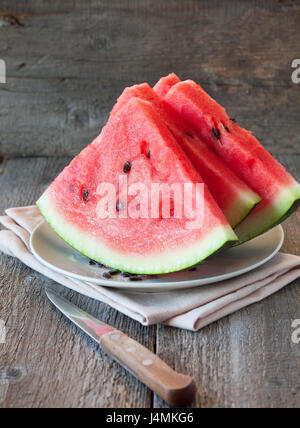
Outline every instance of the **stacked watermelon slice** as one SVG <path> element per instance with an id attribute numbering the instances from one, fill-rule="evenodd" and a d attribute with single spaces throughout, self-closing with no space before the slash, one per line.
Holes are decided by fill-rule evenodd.
<path id="1" fill-rule="evenodd" d="M 300 202 L 300 186 L 288 173 L 261 145 L 251 133 L 241 128 L 227 116 L 226 111 L 193 81 L 182 82 L 174 73 L 159 81 L 153 89 L 146 83 L 126 88 L 114 107 L 107 124 L 95 141 L 82 151 L 48 188 L 37 203 L 46 220 L 61 237 L 78 251 L 92 259 L 104 264 L 127 272 L 157 274 L 180 270 L 200 262 L 221 249 L 256 237 L 282 221 L 298 207 Z M 194 190 L 190 199 L 191 212 L 187 212 L 185 194 L 180 192 L 189 185 Z M 166 187 L 172 190 L 167 193 L 159 192 Z M 164 211 L 164 206 L 169 207 L 169 216 Z M 153 214 L 153 204 L 159 209 Z"/>
<path id="2" fill-rule="evenodd" d="M 300 185 L 285 169 L 281 164 L 274 159 L 271 155 L 250 132 L 238 126 L 235 121 L 229 118 L 224 108 L 214 100 L 198 85 L 192 81 L 181 82 L 175 74 L 171 74 L 158 82 L 154 89 L 164 100 L 166 105 L 178 113 L 183 121 L 189 125 L 195 134 L 214 150 L 217 155 L 231 168 L 233 172 L 260 196 L 262 200 L 249 217 L 239 225 L 236 231 L 240 241 L 243 242 L 261 234 L 281 222 L 300 206 Z"/>

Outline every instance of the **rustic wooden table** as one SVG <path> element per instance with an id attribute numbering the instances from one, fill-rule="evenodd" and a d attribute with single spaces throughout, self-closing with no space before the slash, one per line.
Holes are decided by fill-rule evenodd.
<path id="1" fill-rule="evenodd" d="M 32 204 L 72 157 L 96 135 L 106 120 L 116 98 L 125 86 L 147 80 L 151 85 L 161 76 L 173 71 L 183 78 L 192 78 L 199 82 L 230 111 L 230 115 L 255 133 L 272 153 L 300 180 L 300 86 L 291 81 L 292 59 L 300 57 L 300 2 L 296 0 L 226 0 L 160 0 L 70 0 L 49 2 L 40 0 L 0 0 L 0 57 L 7 63 L 7 83 L 0 85 L 0 212 L 9 207 Z M 97 317 L 122 330 L 151 349 L 178 371 L 194 376 L 199 389 L 194 407 L 300 407 L 300 345 L 292 344 L 292 320 L 300 318 L 300 281 L 296 281 L 283 290 L 262 302 L 243 309 L 195 333 L 170 328 L 160 325 L 147 328 L 105 305 L 66 291 L 66 296 Z M 46 299 L 42 288 L 51 281 L 29 269 L 16 260 L 0 254 L 0 318 L 6 322 L 7 332 L 6 344 L 0 344 L 0 407 L 166 407 L 165 403 L 110 359 L 90 340 L 55 310 Z M 286 240 L 284 251 L 300 255 L 299 211 L 285 223 Z"/>

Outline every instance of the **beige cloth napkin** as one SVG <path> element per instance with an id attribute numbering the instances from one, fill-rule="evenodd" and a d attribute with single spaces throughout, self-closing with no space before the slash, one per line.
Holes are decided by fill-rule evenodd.
<path id="1" fill-rule="evenodd" d="M 300 276 L 300 257 L 286 254 L 279 253 L 268 263 L 252 272 L 230 280 L 197 288 L 159 293 L 126 292 L 119 289 L 112 289 L 69 278 L 53 271 L 42 265 L 32 254 L 29 247 L 30 235 L 36 226 L 42 221 L 42 217 L 35 205 L 30 207 L 13 208 L 6 210 L 6 216 L 0 217 L 0 222 L 7 230 L 0 230 L 0 250 L 8 255 L 16 257 L 28 266 L 59 283 L 82 294 L 106 303 L 125 314 L 145 325 L 161 323 L 176 327 L 195 331 L 217 320 L 250 304 L 257 302 L 274 293 Z"/>

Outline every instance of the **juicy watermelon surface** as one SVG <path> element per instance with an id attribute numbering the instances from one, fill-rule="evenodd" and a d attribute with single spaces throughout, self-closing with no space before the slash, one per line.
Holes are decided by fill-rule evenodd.
<path id="1" fill-rule="evenodd" d="M 77 156 L 49 187 L 37 203 L 46 220 L 63 239 L 78 251 L 92 259 L 118 269 L 134 273 L 157 274 L 180 270 L 200 262 L 230 242 L 235 242 L 237 238 L 208 189 L 170 131 L 151 104 L 133 97 L 121 109 L 113 114 L 97 139 Z M 115 217 L 99 218 L 98 211 L 99 202 L 102 197 L 99 193 L 99 184 L 108 183 L 118 189 L 120 176 L 127 176 L 128 186 L 142 182 L 150 191 L 151 183 L 166 183 L 170 185 L 174 183 L 202 183 L 204 187 L 204 220 L 200 229 L 188 229 L 190 219 L 184 215 L 180 218 L 150 218 L 120 218 L 124 195 L 117 191 L 116 198 L 118 208 Z M 133 199 L 132 195 L 127 194 L 128 206 Z"/>
<path id="2" fill-rule="evenodd" d="M 163 100 L 167 94 L 172 87 L 181 82 L 180 78 L 174 73 L 173 73 L 161 78 L 156 84 L 153 89 Z"/>
<path id="3" fill-rule="evenodd" d="M 184 139 L 181 143 L 181 145 L 191 161 L 193 165 L 199 172 L 202 178 L 207 185 L 231 226 L 235 228 L 243 222 L 247 218 L 260 202 L 261 198 L 254 192 L 228 168 L 226 164 L 211 151 L 207 145 L 200 140 L 194 139 Z"/>
<path id="4" fill-rule="evenodd" d="M 300 185 L 285 169 L 259 142 L 250 132 L 240 127 L 228 117 L 226 110 L 214 100 L 198 85 L 194 81 L 177 82 L 173 75 L 168 90 L 164 92 L 164 100 L 193 130 L 241 179 L 262 198 L 262 201 L 245 221 L 236 228 L 240 242 L 244 242 L 266 231 L 286 218 L 299 206 L 300 196 Z"/>
<path id="5" fill-rule="evenodd" d="M 161 78 L 156 84 L 153 89 L 162 99 L 164 98 L 172 87 L 181 81 L 178 76 L 174 73 L 172 73 L 167 76 Z"/>
<path id="6" fill-rule="evenodd" d="M 125 106 L 129 100 L 135 97 L 151 102 L 153 106 L 188 156 L 194 167 L 199 173 L 209 189 L 231 226 L 235 227 L 245 219 L 255 207 L 260 202 L 261 198 L 233 173 L 229 167 L 204 143 L 195 136 L 187 135 L 192 130 L 180 118 L 180 116 L 176 114 L 172 110 L 167 108 L 163 100 L 148 84 L 144 84 L 136 85 L 125 89 L 112 111 L 112 116 Z M 170 79 L 164 79 L 159 88 L 159 93 L 167 93 L 168 88 L 180 80 L 171 74 Z"/>

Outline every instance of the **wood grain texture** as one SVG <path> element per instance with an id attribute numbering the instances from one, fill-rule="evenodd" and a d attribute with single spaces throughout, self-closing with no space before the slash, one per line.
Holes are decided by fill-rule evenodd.
<path id="1" fill-rule="evenodd" d="M 10 1 L 1 1 L 1 9 L 18 18 L 22 25 L 0 20 L 0 57 L 7 61 L 8 84 L 0 86 L 0 154 L 9 155 L 60 156 L 76 154 L 96 136 L 104 124 L 115 101 L 125 86 L 144 81 L 154 84 L 161 76 L 175 70 L 182 79 L 191 78 L 201 83 L 208 92 L 227 107 L 230 114 L 244 126 L 252 130 L 273 153 L 299 153 L 300 141 L 300 126 L 299 122 L 300 92 L 291 79 L 291 61 L 299 56 L 300 33 L 298 29 L 300 14 L 300 2 L 281 2 L 277 0 L 250 1 L 174 0 L 166 2 L 150 0 L 63 1 Z"/>

